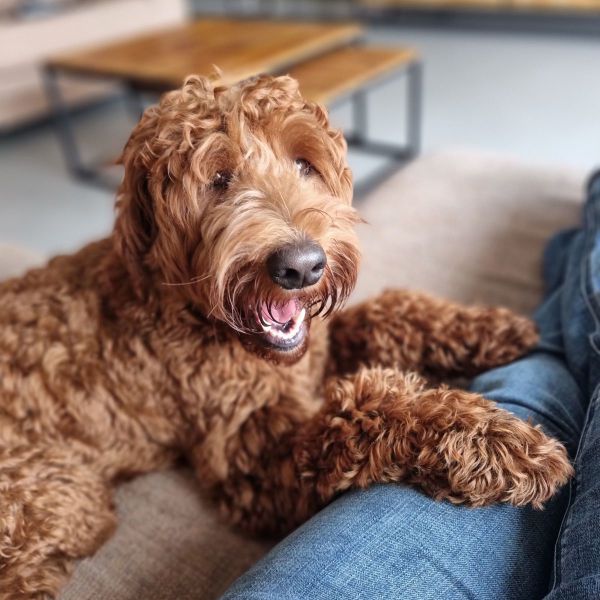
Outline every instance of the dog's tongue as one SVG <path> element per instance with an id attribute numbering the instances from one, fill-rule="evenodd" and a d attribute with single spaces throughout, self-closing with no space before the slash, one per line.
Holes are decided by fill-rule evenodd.
<path id="1" fill-rule="evenodd" d="M 268 305 L 263 305 L 262 310 L 262 316 L 264 321 L 268 323 L 273 322 L 281 324 L 284 324 L 291 320 L 299 312 L 297 300 L 292 299 L 282 304 L 272 304 L 269 311 Z"/>

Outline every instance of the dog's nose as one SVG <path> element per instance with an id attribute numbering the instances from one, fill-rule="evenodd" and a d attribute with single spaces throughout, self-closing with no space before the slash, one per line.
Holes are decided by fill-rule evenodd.
<path id="1" fill-rule="evenodd" d="M 273 252 L 267 259 L 267 269 L 272 280 L 281 287 L 285 289 L 299 289 L 317 283 L 321 278 L 327 262 L 326 256 L 321 246 L 315 242 L 309 240 L 284 246 Z"/>

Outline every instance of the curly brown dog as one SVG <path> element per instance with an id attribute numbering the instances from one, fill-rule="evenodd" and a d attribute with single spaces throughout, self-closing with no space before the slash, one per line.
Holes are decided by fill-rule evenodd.
<path id="1" fill-rule="evenodd" d="M 409 482 L 439 499 L 479 506 L 499 501 L 539 507 L 567 480 L 572 470 L 562 445 L 478 395 L 430 383 L 446 377 L 470 375 L 517 358 L 537 342 L 533 324 L 501 308 L 467 308 L 411 292 L 390 291 L 350 310 L 338 310 L 353 288 L 360 258 L 354 228 L 359 219 L 351 204 L 352 186 L 342 134 L 330 128 L 324 108 L 303 100 L 293 79 L 263 76 L 232 87 L 215 87 L 206 79 L 193 77 L 144 114 L 124 150 L 125 179 L 118 193 L 116 226 L 111 237 L 0 285 L 0 599 L 53 597 L 76 558 L 93 553 L 115 527 L 111 490 L 117 479 L 165 467 L 183 454 L 190 462 L 202 487 L 213 492 L 232 522 L 253 532 L 281 534 L 300 524 L 345 489 L 381 482 Z"/>

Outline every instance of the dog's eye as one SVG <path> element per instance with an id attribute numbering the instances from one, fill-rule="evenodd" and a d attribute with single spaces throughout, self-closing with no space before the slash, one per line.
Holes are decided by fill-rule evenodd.
<path id="1" fill-rule="evenodd" d="M 212 187 L 219 190 L 223 190 L 227 188 L 231 180 L 231 173 L 226 171 L 217 172 L 212 182 Z"/>
<path id="2" fill-rule="evenodd" d="M 311 163 L 304 159 L 299 158 L 295 160 L 296 169 L 297 168 L 300 175 L 306 176 L 314 172 L 314 168 Z"/>

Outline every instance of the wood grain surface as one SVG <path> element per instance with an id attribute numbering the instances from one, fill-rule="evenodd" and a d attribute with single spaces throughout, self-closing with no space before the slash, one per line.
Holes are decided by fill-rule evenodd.
<path id="1" fill-rule="evenodd" d="M 262 72 L 278 72 L 304 60 L 350 43 L 360 37 L 362 31 L 360 26 L 352 23 L 336 24 L 256 20 L 202 19 L 179 26 L 95 48 L 53 57 L 48 64 L 54 68 L 75 73 L 116 78 L 144 88 L 168 89 L 178 87 L 189 74 L 211 75 L 215 65 L 222 70 L 222 79 L 226 82 L 234 82 Z"/>

